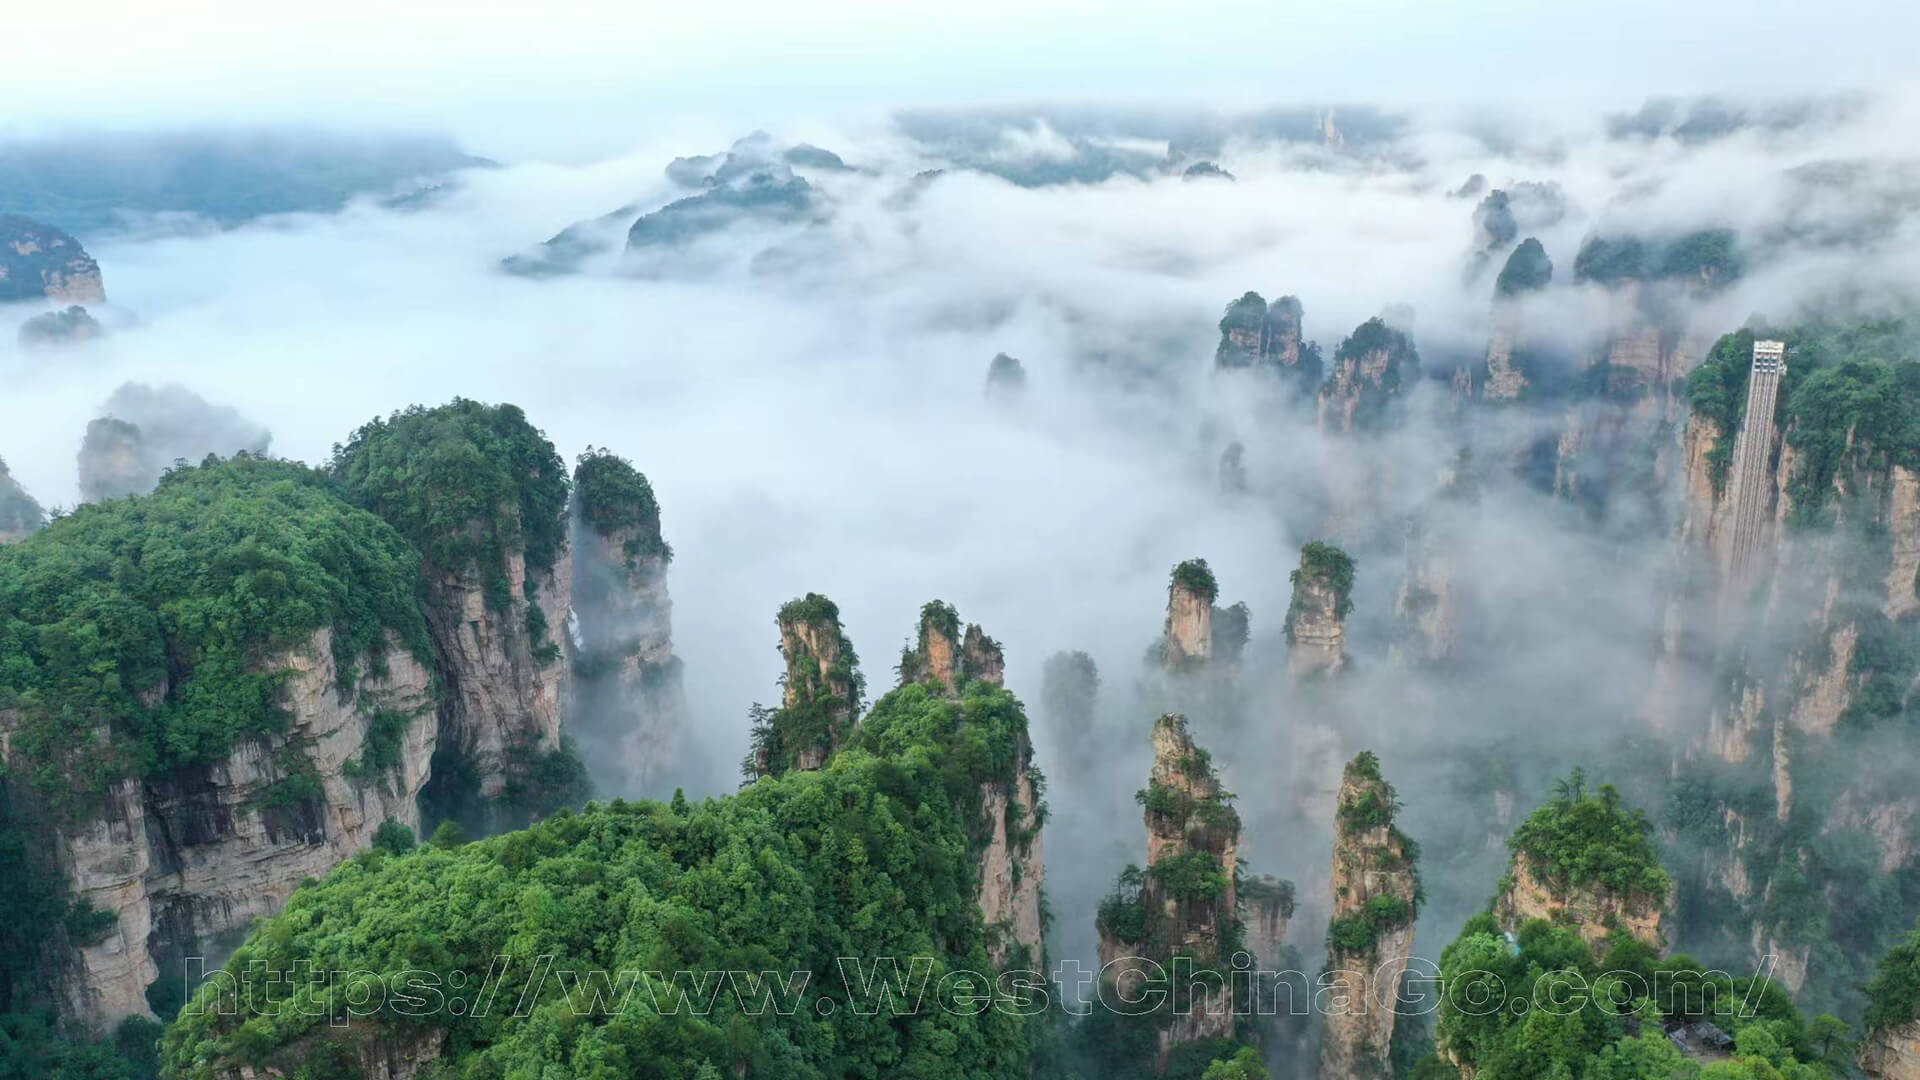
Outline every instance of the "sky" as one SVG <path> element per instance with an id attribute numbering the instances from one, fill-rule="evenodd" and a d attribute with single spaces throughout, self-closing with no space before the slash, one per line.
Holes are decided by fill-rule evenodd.
<path id="1" fill-rule="evenodd" d="M 1814 12 L 1788 1 L 1676 4 L 1652 0 L 1542 4 L 1497 0 L 1439 4 L 1408 0 L 1302 4 L 1291 0 L 1212 0 L 1192 4 L 975 2 L 945 6 L 882 2 L 682 4 L 477 2 L 278 4 L 191 0 L 159 5 L 116 0 L 97 5 L 21 4 L 8 13 L 10 39 L 37 45 L 13 51 L 0 75 L 0 133 L 78 126 L 102 128 L 273 121 L 449 130 L 481 154 L 580 160 L 703 116 L 743 129 L 788 125 L 795 117 L 914 105 L 1030 101 L 1251 103 L 1361 100 L 1412 108 L 1495 104 L 1524 109 L 1556 108 L 1573 101 L 1624 109 L 1653 94 L 1724 92 L 1767 95 L 1880 86 L 1914 77 L 1910 44 L 1920 32 L 1920 12 L 1890 0 L 1837 0 Z"/>

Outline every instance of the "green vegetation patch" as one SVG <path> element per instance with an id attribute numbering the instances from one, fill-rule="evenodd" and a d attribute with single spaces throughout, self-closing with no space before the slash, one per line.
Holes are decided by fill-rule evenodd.
<path id="1" fill-rule="evenodd" d="M 694 803 L 615 803 L 559 815 L 529 829 L 463 845 L 436 842 L 401 855 L 370 851 L 299 891 L 236 952 L 224 969 L 237 979 L 254 963 L 272 970 L 365 970 L 389 977 L 410 969 L 477 988 L 497 955 L 513 957 L 490 1011 L 439 1009 L 414 1018 L 387 1008 L 352 1025 L 401 1035 L 444 1031 L 450 1074 L 470 1076 L 643 1076 L 687 1080 L 738 1074 L 821 1080 L 851 1076 L 1025 1078 L 1035 1021 L 1010 1009 L 960 1010 L 935 1004 L 940 977 L 952 970 L 991 971 L 990 934 L 977 908 L 978 858 L 985 843 L 980 788 L 1014 774 L 1025 737 L 1025 715 L 1011 693 L 978 686 L 956 702 L 911 685 L 882 698 L 849 744 L 820 771 L 762 779 L 735 795 Z M 261 989 L 232 1016 L 212 1008 L 190 1009 L 168 1030 L 162 1053 L 172 1076 L 201 1080 L 222 1060 L 296 1072 L 332 1034 L 327 1017 L 346 1015 L 348 986 L 321 987 L 309 999 Z M 931 961 L 922 1007 L 900 1011 L 849 998 L 839 964 L 842 957 L 899 959 L 901 978 L 917 956 Z M 673 972 L 809 972 L 793 997 L 752 1011 L 724 987 L 709 1012 L 672 986 Z M 595 1006 L 588 972 L 663 972 L 614 1005 L 612 986 Z M 550 976 L 518 1008 L 535 954 L 552 954 L 551 972 L 580 973 L 583 981 Z M 198 1004 L 209 1006 L 222 988 L 216 982 L 199 991 Z"/>
<path id="2" fill-rule="evenodd" d="M 19 544 L 0 547 L 0 708 L 19 709 L 22 721 L 13 741 L 15 770 L 56 806 L 75 807 L 122 776 L 145 776 L 222 760 L 243 737 L 284 733 L 289 719 L 274 701 L 285 672 L 269 665 L 272 658 L 328 629 L 341 690 L 351 689 L 360 673 L 378 674 L 390 633 L 424 665 L 433 660 L 420 600 L 419 555 L 389 524 L 335 497 L 323 475 L 296 463 L 238 457 L 169 472 L 151 495 L 84 506 Z"/>
<path id="3" fill-rule="evenodd" d="M 604 538 L 620 538 L 629 567 L 642 558 L 671 559 L 671 549 L 661 536 L 660 508 L 648 480 L 630 462 L 605 449 L 590 447 L 578 457 L 573 476 L 573 497 L 585 524 Z"/>
<path id="4" fill-rule="evenodd" d="M 1625 897 L 1643 897 L 1657 906 L 1665 900 L 1671 882 L 1659 864 L 1652 840 L 1652 826 L 1643 810 L 1626 808 L 1616 788 L 1603 784 L 1594 792 L 1587 791 L 1585 771 L 1579 768 L 1557 783 L 1554 797 L 1531 814 L 1508 842 L 1515 855 L 1526 857 L 1537 872 L 1562 886 L 1600 886 Z"/>

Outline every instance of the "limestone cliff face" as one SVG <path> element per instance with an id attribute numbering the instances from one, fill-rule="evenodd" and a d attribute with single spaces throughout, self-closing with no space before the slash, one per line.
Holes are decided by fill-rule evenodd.
<path id="1" fill-rule="evenodd" d="M 1421 897 L 1410 841 L 1394 826 L 1395 797 L 1371 753 L 1362 753 L 1346 766 L 1338 794 L 1331 879 L 1333 916 L 1328 929 L 1328 979 L 1332 986 L 1317 1074 L 1325 1080 L 1348 1080 L 1390 1076 L 1389 1051 L 1397 1017 L 1393 1004 L 1413 945 L 1413 924 Z"/>
<path id="2" fill-rule="evenodd" d="M 1380 427 L 1390 404 L 1417 374 L 1419 359 L 1409 338 L 1379 317 L 1362 324 L 1341 344 L 1334 356 L 1328 378 L 1319 389 L 1317 405 L 1319 427 L 1326 432 L 1341 433 Z"/>
<path id="3" fill-rule="evenodd" d="M 1877 1080 L 1920 1080 L 1920 1019 L 1903 1026 L 1888 1028 L 1869 1033 L 1861 1045 L 1858 1062 L 1863 1072 Z"/>
<path id="4" fill-rule="evenodd" d="M 1345 618 L 1349 611 L 1353 571 L 1352 561 L 1339 549 L 1320 541 L 1303 546 L 1300 567 L 1291 573 L 1292 595 L 1285 623 L 1289 672 L 1297 677 L 1336 674 L 1346 666 L 1345 637 Z"/>
<path id="5" fill-rule="evenodd" d="M 476 567 L 460 573 L 430 570 L 427 621 L 435 645 L 444 692 L 439 706 L 441 751 L 458 757 L 477 786 L 474 793 L 484 800 L 501 800 L 515 774 L 526 766 L 530 755 L 559 747 L 562 725 L 561 701 L 567 680 L 567 665 L 559 659 L 556 635 L 563 633 L 572 583 L 571 553 L 561 551 L 550 570 L 529 571 L 524 550 L 510 550 L 504 555 L 505 604 L 490 603 L 483 571 Z M 528 612 L 536 607 L 546 628 L 542 641 L 535 641 Z"/>
<path id="6" fill-rule="evenodd" d="M 103 1031 L 127 1016 L 148 1014 L 146 988 L 158 978 L 184 985 L 183 958 L 189 954 L 218 958 L 238 943 L 254 919 L 273 914 L 304 878 L 322 876 L 339 862 L 370 846 L 376 829 L 389 820 L 417 829 L 416 798 L 426 782 L 436 743 L 432 674 L 395 642 L 388 643 L 384 677 L 364 677 L 352 693 L 338 690 L 329 630 L 321 630 L 305 645 L 267 663 L 285 675 L 278 702 L 291 719 L 287 735 L 242 741 L 221 763 L 142 781 L 127 779 L 113 786 L 98 815 L 57 828 L 59 859 L 77 898 L 116 915 L 113 927 L 101 942 L 75 949 L 65 986 L 67 1011 L 86 1024 Z M 380 762 L 368 763 L 369 746 L 381 742 Z"/>
<path id="7" fill-rule="evenodd" d="M 1602 947 L 1611 926 L 1616 922 L 1636 938 L 1656 950 L 1663 948 L 1662 913 L 1659 905 L 1640 895 L 1624 895 L 1600 886 L 1562 887 L 1541 875 L 1526 855 L 1517 853 L 1510 868 L 1508 884 L 1494 902 L 1494 914 L 1502 930 L 1517 932 L 1527 921 L 1538 918 L 1570 924 L 1588 945 Z"/>
<path id="8" fill-rule="evenodd" d="M 73 237 L 54 227 L 17 215 L 0 215 L 0 302 L 48 299 L 70 304 L 100 303 L 106 299 L 98 265 Z"/>
<path id="9" fill-rule="evenodd" d="M 1043 959 L 1043 924 L 1040 907 L 1044 876 L 1040 799 L 1034 783 L 1032 741 L 1023 735 L 1017 748 L 1013 782 L 990 781 L 981 788 L 982 813 L 988 825 L 989 841 L 980 861 L 977 897 L 983 920 L 991 935 L 990 952 L 997 966 L 1020 954 L 1028 964 L 1039 965 Z M 1004 660 L 1000 646 L 976 624 L 968 624 L 960 641 L 958 612 L 949 604 L 933 600 L 922 607 L 917 646 L 904 650 L 900 666 L 901 684 L 925 683 L 954 698 L 976 680 L 999 689 L 1004 683 Z"/>
<path id="10" fill-rule="evenodd" d="M 0 458 L 0 544 L 17 541 L 36 531 L 45 524 L 45 512 L 11 474 L 4 460 Z"/>
<path id="11" fill-rule="evenodd" d="M 1099 952 L 1103 967 L 1111 964 L 1120 993 L 1131 996 L 1146 977 L 1142 965 L 1125 963 L 1130 957 L 1165 965 L 1175 953 L 1193 957 L 1198 968 L 1225 964 L 1221 943 L 1239 919 L 1237 868 L 1240 821 L 1212 768 L 1210 756 L 1193 742 L 1184 716 L 1169 713 L 1157 720 L 1152 732 L 1154 759 L 1148 786 L 1141 794 L 1147 835 L 1147 867 L 1136 879 L 1137 892 L 1102 905 Z M 1189 1011 L 1156 1028 L 1159 1064 L 1164 1066 L 1175 1045 L 1230 1035 L 1235 1027 L 1230 988 L 1207 990 L 1195 985 Z M 1267 919 L 1269 929 L 1284 932 L 1284 920 Z"/>
<path id="12" fill-rule="evenodd" d="M 791 769 L 818 770 L 840 747 L 858 719 L 864 687 L 855 652 L 841 627 L 837 605 L 821 594 L 810 593 L 783 606 L 776 617 L 780 650 L 785 662 L 782 706 L 773 710 L 756 710 L 753 746 L 745 766 L 751 775 L 775 775 Z"/>
<path id="13" fill-rule="evenodd" d="M 996 687 L 1003 686 L 1005 661 L 1000 645 L 975 624 L 967 624 L 963 636 L 959 616 L 952 606 L 940 601 L 933 601 L 923 606 L 916 645 L 904 648 L 898 669 L 902 685 L 924 681 L 938 684 L 950 692 L 957 692 L 974 680 L 982 680 Z"/>
<path id="14" fill-rule="evenodd" d="M 213 1065 L 215 1080 L 279 1080 L 326 1050 L 330 1061 L 343 1057 L 356 1063 L 361 1080 L 414 1080 L 442 1057 L 446 1049 L 446 1030 L 435 1026 L 416 1031 L 375 1020 L 365 1020 L 341 1027 L 324 1026 L 277 1049 L 266 1064 L 257 1066 L 222 1060 Z"/>
<path id="15" fill-rule="evenodd" d="M 1257 959 L 1259 969 L 1269 971 L 1283 970 L 1282 951 L 1294 909 L 1293 884 L 1265 874 L 1240 883 L 1238 894 L 1245 947 Z"/>
<path id="16" fill-rule="evenodd" d="M 1318 348 L 1304 341 L 1302 331 L 1303 306 L 1296 296 L 1282 296 L 1269 304 L 1258 292 L 1248 292 L 1228 306 L 1220 324 L 1221 337 L 1216 349 L 1216 366 L 1221 369 L 1257 370 L 1288 379 L 1309 383 L 1319 378 Z"/>
<path id="17" fill-rule="evenodd" d="M 661 535 L 659 510 L 646 479 L 623 460 L 605 454 L 589 455 L 576 467 L 570 532 L 573 563 L 570 635 L 574 652 L 573 685 L 566 699 L 566 722 L 601 790 L 665 795 L 670 791 L 673 772 L 688 752 L 687 713 L 679 660 L 674 652 L 667 575 L 671 552 Z"/>
<path id="18" fill-rule="evenodd" d="M 1213 652 L 1213 601 L 1217 591 L 1211 587 L 1212 578 L 1209 572 L 1203 580 L 1198 574 L 1181 575 L 1178 568 L 1169 587 L 1164 644 L 1165 664 L 1173 670 L 1207 663 Z M 1204 569 L 1204 561 L 1194 560 Z"/>

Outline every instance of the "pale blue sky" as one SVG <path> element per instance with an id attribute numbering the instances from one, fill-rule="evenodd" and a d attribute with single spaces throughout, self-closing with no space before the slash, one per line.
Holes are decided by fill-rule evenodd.
<path id="1" fill-rule="evenodd" d="M 16 47 L 0 70 L 0 130 L 284 120 L 449 128 L 482 150 L 568 153 L 611 137 L 609 129 L 695 113 L 745 123 L 910 104 L 1036 101 L 1256 103 L 1365 100 L 1401 106 L 1485 101 L 1531 109 L 1629 107 L 1651 94 L 1723 91 L 1745 94 L 1879 88 L 1913 76 L 1912 43 L 1920 27 L 1915 5 L 1879 0 L 1689 4 L 1647 0 L 1578 3 L 1232 0 L 1177 5 L 1081 2 L 1038 5 L 1001 0 L 935 5 L 859 0 L 711 3 L 333 0 L 323 3 L 110 0 L 93 4 L 23 3 L 7 19 Z"/>

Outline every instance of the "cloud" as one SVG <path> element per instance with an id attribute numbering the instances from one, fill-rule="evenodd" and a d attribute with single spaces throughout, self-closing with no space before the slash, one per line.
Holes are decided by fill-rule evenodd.
<path id="1" fill-rule="evenodd" d="M 1606 296 L 1569 283 L 1580 240 L 1601 226 L 1659 231 L 1725 224 L 1756 240 L 1749 274 L 1696 306 L 1701 331 L 1730 331 L 1754 311 L 1785 317 L 1815 294 L 1914 294 L 1913 218 L 1896 196 L 1905 100 L 1892 97 L 1832 124 L 1738 132 L 1707 142 L 1607 138 L 1598 113 L 1511 127 L 1501 140 L 1424 115 L 1368 153 L 1338 152 L 1221 119 L 1220 161 L 1236 184 L 1182 184 L 1177 172 L 1025 187 L 939 159 L 940 148 L 884 124 L 812 122 L 794 131 L 860 167 L 810 178 L 825 209 L 804 225 L 724 227 L 696 241 L 693 256 L 634 278 L 613 257 L 576 275 L 532 281 L 499 272 L 499 260 L 575 223 L 630 203 L 638 215 L 686 194 L 661 173 L 669 159 L 725 145 L 736 132 L 650 144 L 591 166 L 525 164 L 472 172 L 434 204 L 405 214 L 362 201 L 333 216 L 281 216 L 216 234 L 108 240 L 94 250 L 134 326 L 52 357 L 11 347 L 13 325 L 0 325 L 0 452 L 41 502 L 73 503 L 79 434 L 121 383 L 178 384 L 272 428 L 274 452 L 314 462 L 370 416 L 459 396 L 520 404 L 569 458 L 591 443 L 627 457 L 652 480 L 676 557 L 669 579 L 693 727 L 715 769 L 683 780 L 690 793 L 728 790 L 747 739 L 746 705 L 776 695 L 775 608 L 810 590 L 836 599 L 877 691 L 924 600 L 944 598 L 1006 645 L 1010 685 L 1034 707 L 1043 768 L 1059 748 L 1037 713 L 1041 665 L 1057 649 L 1085 649 L 1104 678 L 1096 772 L 1056 783 L 1055 903 L 1069 952 L 1089 953 L 1090 902 L 1124 859 L 1145 857 L 1131 791 L 1143 782 L 1151 712 L 1178 697 L 1144 674 L 1139 658 L 1160 631 L 1168 569 L 1199 554 L 1254 615 L 1239 707 L 1195 714 L 1243 804 L 1254 868 L 1311 883 L 1324 873 L 1331 801 L 1325 778 L 1341 756 L 1371 744 L 1442 849 L 1469 853 L 1434 876 L 1436 921 L 1480 904 L 1502 854 L 1484 844 L 1485 808 L 1446 815 L 1487 791 L 1450 747 L 1487 751 L 1533 782 L 1585 750 L 1606 748 L 1631 715 L 1659 627 L 1659 597 L 1626 571 L 1666 559 L 1670 541 L 1633 505 L 1595 515 L 1514 481 L 1511 451 L 1554 429 L 1560 414 L 1478 412 L 1463 431 L 1443 374 L 1484 353 L 1492 284 L 1462 285 L 1474 202 L 1447 196 L 1468 176 L 1559 184 L 1570 212 L 1535 221 L 1557 271 L 1537 326 L 1574 363 L 1592 357 L 1609 324 Z M 1304 301 L 1306 334 L 1326 349 L 1389 304 L 1411 304 L 1413 335 L 1433 377 L 1411 388 L 1405 423 L 1375 440 L 1322 437 L 1307 410 L 1282 406 L 1210 371 L 1220 309 L 1248 289 Z M 1323 536 L 1347 545 L 1361 564 L 1352 633 L 1355 672 L 1338 696 L 1303 691 L 1286 681 L 1279 633 L 1299 544 Z M 1450 681 L 1412 673 L 1390 657 L 1410 516 L 1446 538 L 1470 605 L 1474 676 Z M 994 144 L 1052 161 L 1077 134 L 1015 113 L 993 119 Z M 1893 216 L 1889 229 L 1839 245 L 1775 228 L 1840 221 L 1868 203 Z M 1793 172 L 1817 161 L 1867 161 L 1879 187 L 1807 190 Z M 1473 442 L 1486 489 L 1470 506 L 1435 501 L 1440 477 Z M 1029 389 L 1016 403 L 983 394 L 987 364 L 1000 351 L 1022 358 Z M 1214 473 L 1227 442 L 1244 442 L 1250 494 L 1223 499 Z M 1101 144 L 1143 154 L 1170 137 L 1114 123 Z M 913 172 L 944 164 L 945 174 L 912 186 Z"/>

